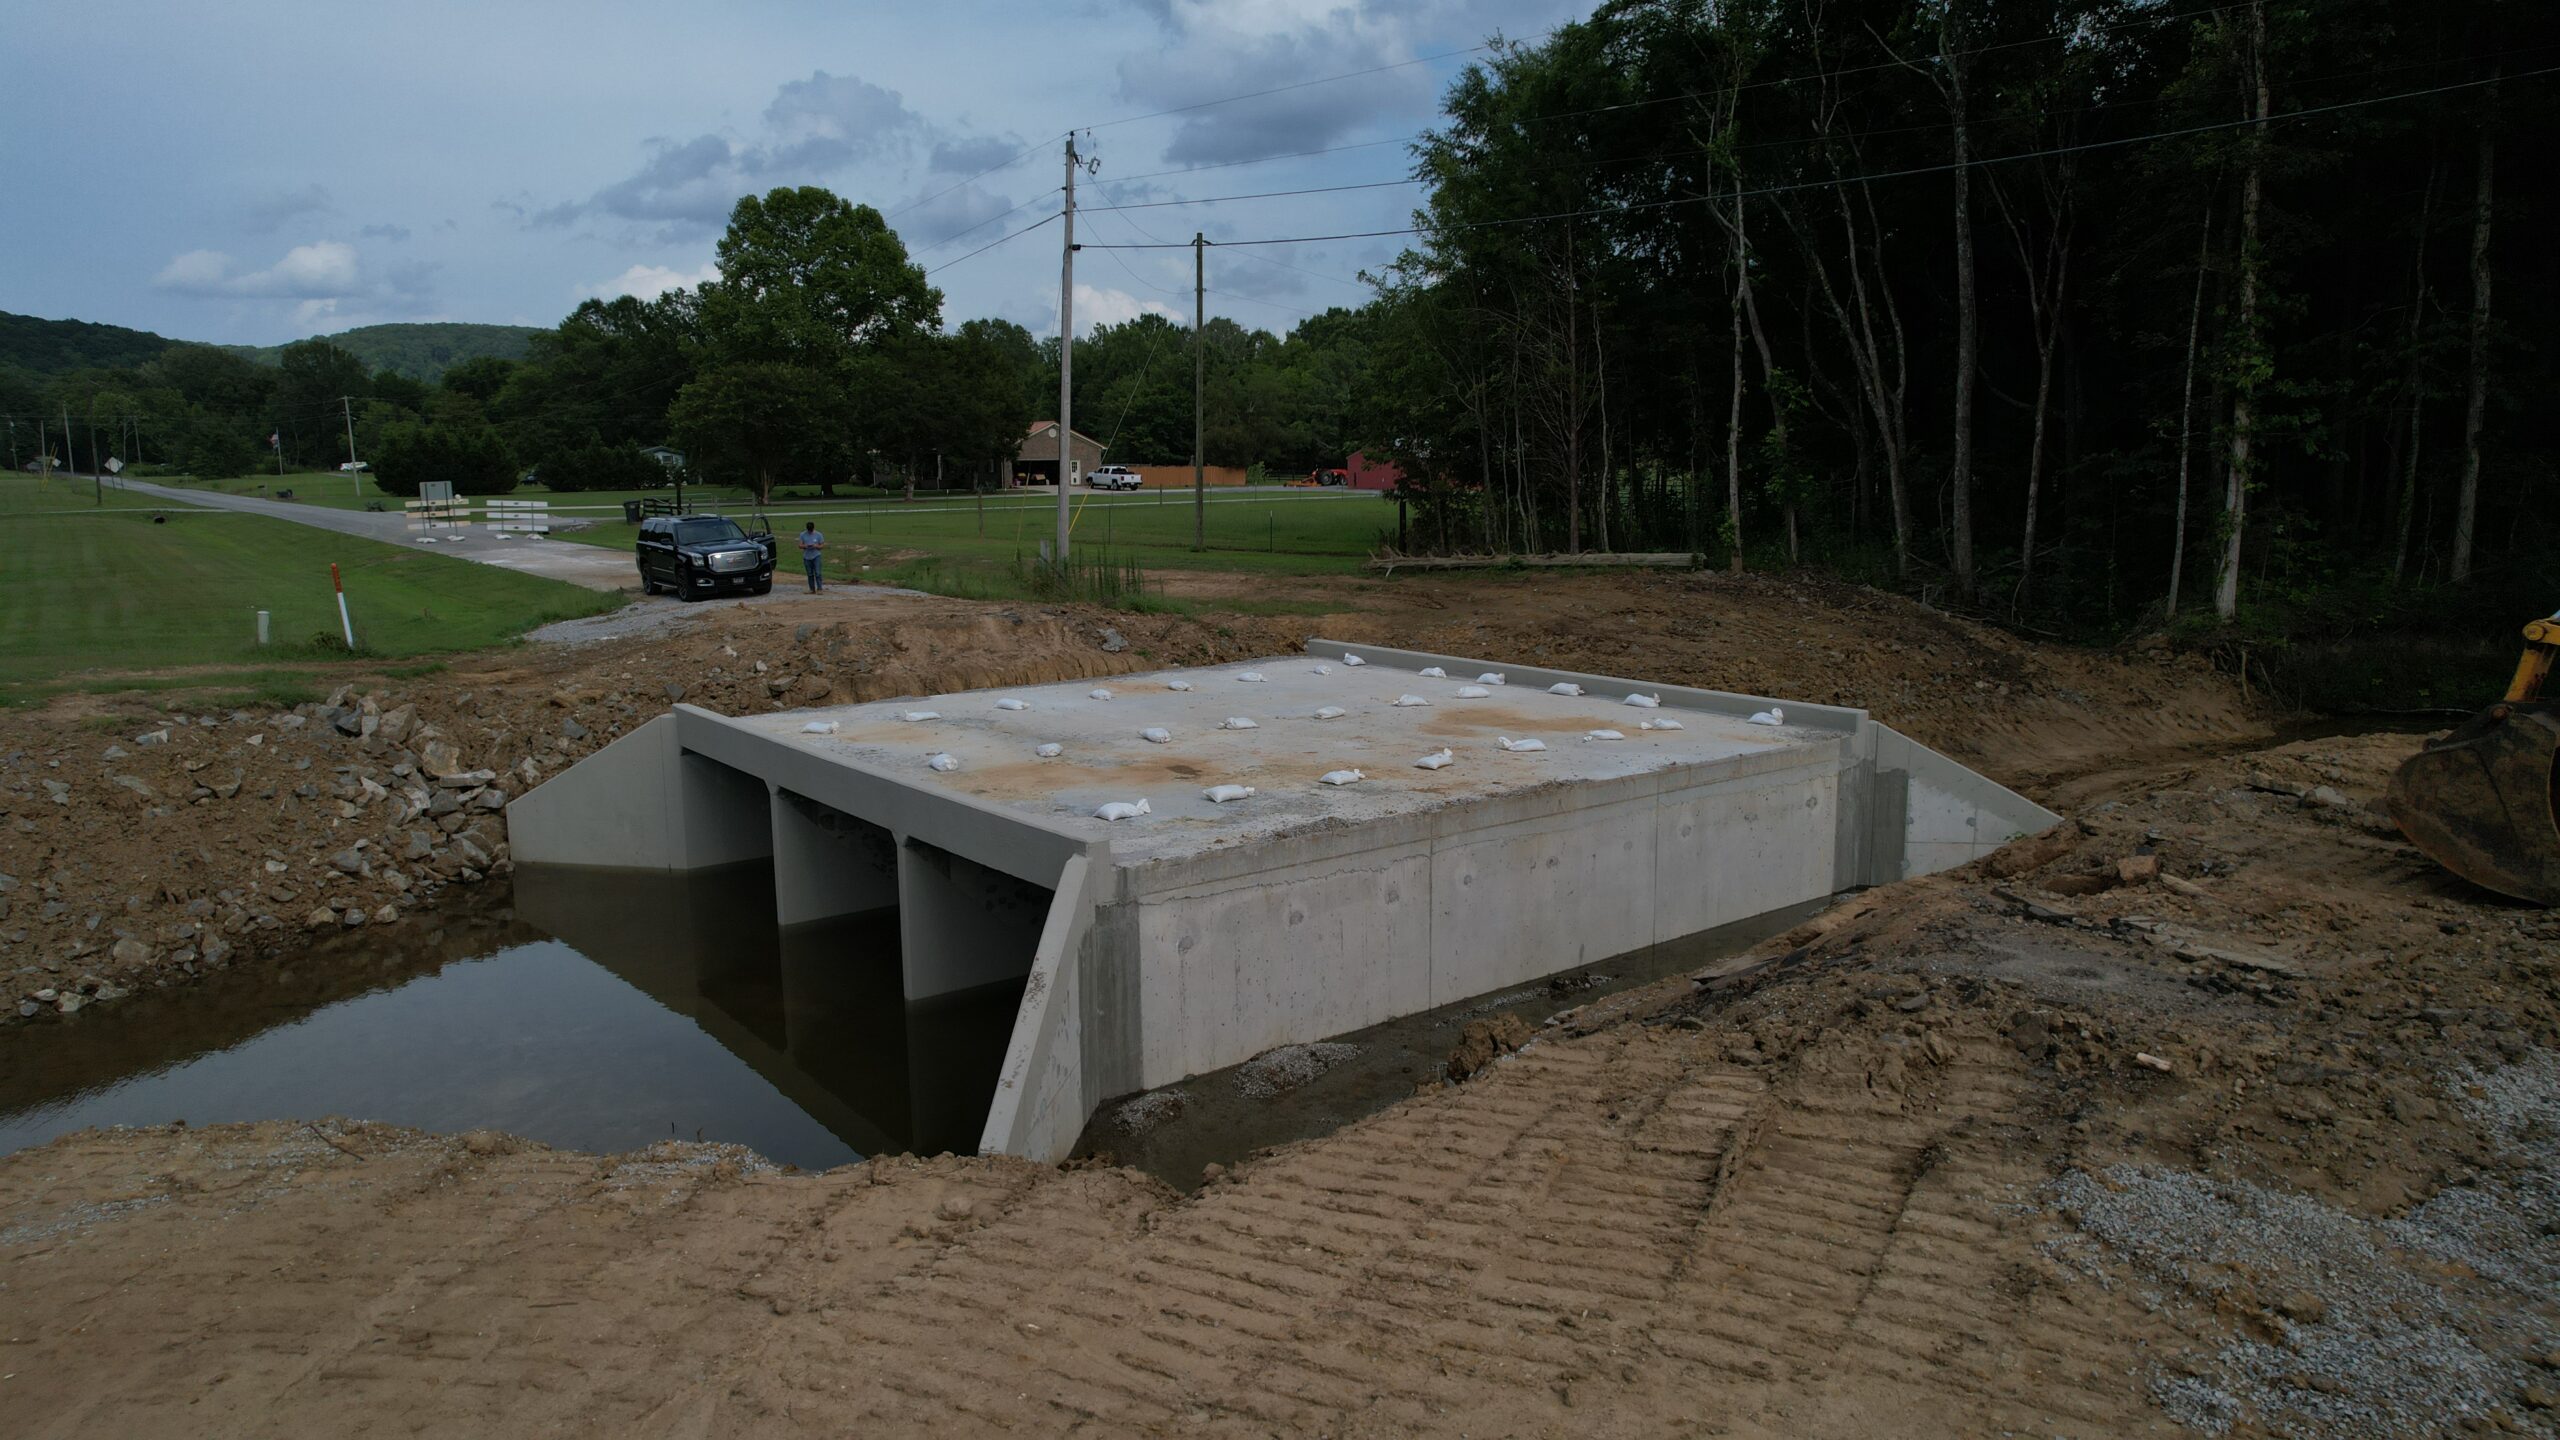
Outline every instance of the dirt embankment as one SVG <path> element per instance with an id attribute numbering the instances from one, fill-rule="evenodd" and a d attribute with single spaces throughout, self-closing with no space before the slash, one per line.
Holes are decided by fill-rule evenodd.
<path id="1" fill-rule="evenodd" d="M 0 718 L 0 968 L 0 1023 L 42 1018 L 222 968 L 243 953 L 277 953 L 329 928 L 397 923 L 443 890 L 507 870 L 503 802 L 680 700 L 728 713 L 1120 673 L 1293 650 L 1312 634 L 1870 708 L 1917 738 L 2028 788 L 2136 753 L 2261 735 L 2265 724 L 2209 669 L 2156 652 L 2123 657 L 2032 644 L 1886 595 L 1822 582 L 1688 575 L 1338 583 L 1274 597 L 1342 606 L 1338 614 L 1161 616 L 850 593 L 787 606 L 706 606 L 668 626 L 596 625 L 610 640 L 498 652 L 423 678 L 382 682 L 351 672 L 346 692 L 289 713 L 171 709 L 149 698 L 90 700 Z"/>
<path id="2" fill-rule="evenodd" d="M 2560 919 L 2469 893 L 2388 834 L 2372 807 L 2409 740 L 2367 737 L 2137 769 L 2091 786 L 2071 826 L 1965 871 L 1866 893 L 1716 972 L 1594 1002 L 1511 1053 L 1332 1136 L 1254 1157 L 1187 1198 L 1127 1171 L 890 1158 L 816 1176 L 778 1174 L 721 1147 L 673 1146 L 611 1159 L 333 1122 L 77 1136 L 0 1163 L 0 1306 L 8 1314 L 10 1411 L 28 1435 L 346 1433 L 398 1423 L 441 1433 L 724 1434 L 1015 1432 L 1844 1436 L 2553 1433 L 2560 1389 Z"/>

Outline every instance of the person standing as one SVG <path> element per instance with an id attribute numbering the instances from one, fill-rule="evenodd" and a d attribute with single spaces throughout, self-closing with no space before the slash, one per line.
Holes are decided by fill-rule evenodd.
<path id="1" fill-rule="evenodd" d="M 823 553 L 826 539 L 811 519 L 797 537 L 810 594 L 823 593 Z"/>

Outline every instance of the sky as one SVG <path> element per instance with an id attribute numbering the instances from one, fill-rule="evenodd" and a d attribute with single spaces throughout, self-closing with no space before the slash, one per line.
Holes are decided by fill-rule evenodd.
<path id="1" fill-rule="evenodd" d="M 1535 41 L 1589 0 L 1062 0 L 1053 4 L 658 3 L 651 0 L 373 4 L 0 0 L 0 29 L 19 61 L 0 93 L 0 310 L 111 323 L 196 341 L 268 344 L 390 320 L 554 324 L 583 299 L 700 283 L 735 198 L 781 185 L 816 184 L 880 209 L 945 294 L 945 323 L 998 315 L 1046 335 L 1058 331 L 1059 227 L 1054 223 L 970 254 L 1057 209 L 1067 131 L 1097 165 L 1078 185 L 1080 243 L 1178 243 L 1167 251 L 1080 250 L 1074 307 L 1079 333 L 1153 309 L 1189 320 L 1193 231 L 1217 240 L 1408 226 L 1422 191 L 1411 184 L 1205 205 L 1162 202 L 1410 180 L 1409 139 L 1434 122 L 1444 88 L 1493 36 Z M 1357 279 L 1405 243 L 1391 238 L 1208 252 L 1209 312 L 1274 332 L 1368 293 Z"/>

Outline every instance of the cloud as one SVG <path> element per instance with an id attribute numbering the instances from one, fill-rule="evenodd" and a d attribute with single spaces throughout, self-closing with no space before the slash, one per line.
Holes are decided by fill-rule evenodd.
<path id="1" fill-rule="evenodd" d="M 179 255 L 154 278 L 155 286 L 181 294 L 312 299 L 340 298 L 358 289 L 359 282 L 357 255 L 352 246 L 336 241 L 321 241 L 292 248 L 273 265 L 263 270 L 243 270 L 225 253 L 202 249 Z"/>
<path id="2" fill-rule="evenodd" d="M 1079 283 L 1074 286 L 1074 311 L 1079 336 L 1088 334 L 1097 326 L 1123 324 L 1145 313 L 1152 313 L 1182 322 L 1187 318 L 1163 302 L 1141 299 L 1123 290 Z"/>
<path id="3" fill-rule="evenodd" d="M 1002 165 L 1025 149 L 1018 139 L 977 136 L 951 138 L 937 141 L 930 150 L 930 168 L 936 174 L 973 175 Z"/>
<path id="4" fill-rule="evenodd" d="M 276 192 L 250 200 L 242 207 L 244 224 L 255 233 L 271 233 L 304 216 L 326 212 L 333 208 L 329 190 L 315 182 L 298 189 Z"/>
<path id="5" fill-rule="evenodd" d="M 1563 6 L 1556 0 L 1402 0 L 1394 5 L 1341 0 L 1132 0 L 1163 29 L 1167 42 L 1161 54 L 1123 57 L 1118 66 L 1120 96 L 1140 110 L 1152 112 L 1206 104 L 1205 108 L 1177 117 L 1163 158 L 1172 164 L 1217 164 L 1322 148 L 1377 121 L 1422 121 L 1435 113 L 1440 83 L 1432 67 L 1407 62 L 1468 49 L 1499 33 L 1535 35 L 1586 6 Z"/>
<path id="6" fill-rule="evenodd" d="M 637 222 L 656 243 L 682 243 L 720 229 L 742 196 L 785 185 L 818 183 L 865 165 L 923 157 L 928 175 L 972 175 L 996 167 L 1020 152 L 1018 139 L 974 134 L 928 121 L 907 105 L 899 93 L 854 76 L 820 71 L 780 85 L 750 134 L 707 132 L 687 138 L 656 137 L 643 142 L 644 156 L 636 171 L 581 198 L 543 206 L 522 195 L 493 201 L 494 207 L 533 227 L 563 227 L 588 218 Z M 944 235 L 1005 209 L 1010 202 L 965 189 L 937 199 L 922 233 Z"/>
<path id="7" fill-rule="evenodd" d="M 578 286 L 575 292 L 579 298 L 609 299 L 626 295 L 650 301 L 673 289 L 696 288 L 720 278 L 717 264 L 707 262 L 690 274 L 666 266 L 635 264 L 627 268 L 621 275 L 600 284 Z"/>
<path id="8" fill-rule="evenodd" d="M 968 184 L 905 207 L 893 224 L 912 254 L 963 237 L 980 244 L 1006 234 L 1005 226 L 989 223 L 1001 215 L 1013 226 L 1034 223 L 1042 212 L 1036 205 L 1012 215 L 1013 203 L 1003 196 Z M 940 263 L 945 257 L 933 257 L 930 263 Z"/>
<path id="9" fill-rule="evenodd" d="M 325 320 L 351 324 L 372 318 L 420 316 L 432 312 L 438 264 L 410 260 L 374 270 L 363 265 L 354 246 L 341 241 L 318 241 L 291 248 L 264 269 L 245 266 L 224 252 L 200 249 L 176 255 L 151 281 L 156 289 L 197 298 L 292 302 L 287 312 L 296 324 L 308 327 Z"/>
<path id="10" fill-rule="evenodd" d="M 758 162 L 762 169 L 803 169 L 824 173 L 881 153 L 891 143 L 925 125 L 897 94 L 856 78 L 817 71 L 808 79 L 783 84 L 763 117 L 771 138 Z"/>
<path id="11" fill-rule="evenodd" d="M 411 238 L 413 233 L 408 227 L 396 224 L 378 223 L 362 227 L 358 232 L 359 238 L 387 240 L 394 242 L 405 242 Z"/>

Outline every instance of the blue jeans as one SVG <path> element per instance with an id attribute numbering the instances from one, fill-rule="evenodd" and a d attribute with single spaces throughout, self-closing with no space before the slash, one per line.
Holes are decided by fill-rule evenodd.
<path id="1" fill-rule="evenodd" d="M 818 593 L 823 589 L 822 558 L 818 556 L 804 556 L 804 565 L 810 593 Z"/>

